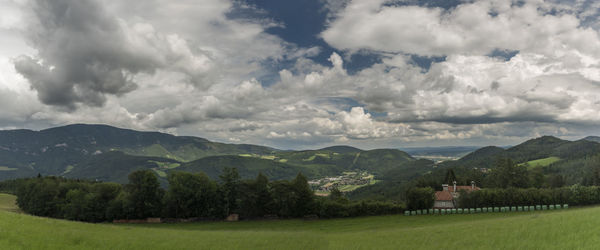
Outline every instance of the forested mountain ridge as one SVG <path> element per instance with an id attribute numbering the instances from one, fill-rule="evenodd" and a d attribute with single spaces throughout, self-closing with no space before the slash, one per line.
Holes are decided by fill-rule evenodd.
<path id="1" fill-rule="evenodd" d="M 407 163 L 417 161 L 404 151 L 392 149 L 363 150 L 347 146 L 334 146 L 317 150 L 287 151 L 261 146 L 245 144 L 229 144 L 213 142 L 198 137 L 178 136 L 156 132 L 144 132 L 101 125 L 76 124 L 38 131 L 24 130 L 12 130 L 0 131 L 0 180 L 34 176 L 38 174 L 70 177 L 124 183 L 129 172 L 140 169 L 151 169 L 164 181 L 169 172 L 175 171 L 204 172 L 215 179 L 225 167 L 237 167 L 244 178 L 252 178 L 261 172 L 271 179 L 291 179 L 300 171 L 309 177 L 337 176 L 345 171 L 364 170 L 379 176 L 388 170 L 408 168 Z"/>
<path id="2" fill-rule="evenodd" d="M 300 171 L 310 178 L 317 178 L 340 175 L 345 172 L 359 170 L 368 172 L 383 182 L 379 186 L 402 183 L 427 173 L 440 169 L 461 167 L 467 169 L 493 168 L 498 158 L 509 158 L 520 164 L 537 165 L 542 164 L 546 174 L 562 174 L 574 182 L 581 180 L 588 170 L 588 159 L 600 153 L 600 143 L 589 140 L 568 141 L 549 136 L 532 139 L 511 148 L 487 147 L 481 148 L 457 160 L 436 164 L 428 160 L 417 160 L 407 153 L 396 149 L 384 149 L 364 150 L 348 146 L 334 146 L 316 150 L 286 151 L 257 145 L 216 143 L 199 137 L 179 136 L 156 132 L 143 132 L 102 125 L 77 124 L 37 131 L 25 130 L 12 130 L 0 131 L 0 180 L 34 176 L 39 174 L 125 183 L 127 173 L 140 169 L 152 169 L 166 184 L 166 176 L 173 171 L 204 172 L 214 180 L 225 167 L 237 167 L 243 178 L 252 178 L 261 172 L 272 180 L 291 179 Z"/>
<path id="3" fill-rule="evenodd" d="M 32 176 L 38 173 L 45 175 L 61 175 L 89 161 L 94 160 L 94 156 L 114 151 L 119 151 L 131 155 L 137 156 L 158 157 L 183 162 L 195 160 L 206 156 L 240 154 L 270 154 L 278 150 L 268 147 L 243 144 L 228 144 L 213 142 L 198 137 L 178 136 L 156 132 L 144 132 L 101 125 L 74 124 L 66 126 L 37 131 L 25 130 L 10 130 L 0 131 L 0 179 L 8 179 L 18 177 Z"/>
<path id="4" fill-rule="evenodd" d="M 557 157 L 563 159 L 575 159 L 597 155 L 600 151 L 600 143 L 585 139 L 574 141 L 563 140 L 552 136 L 543 136 L 538 138 L 532 139 L 515 146 L 505 149 L 493 146 L 484 147 L 473 152 L 455 161 L 444 162 L 443 166 L 459 166 L 483 168 L 487 168 L 491 167 L 495 164 L 495 160 L 499 158 L 509 158 L 518 163 L 523 163 L 544 158 L 553 157 Z"/>

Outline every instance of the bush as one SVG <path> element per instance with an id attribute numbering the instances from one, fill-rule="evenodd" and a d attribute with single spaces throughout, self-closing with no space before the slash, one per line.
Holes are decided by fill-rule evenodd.
<path id="1" fill-rule="evenodd" d="M 433 189 L 429 187 L 425 188 L 412 188 L 408 190 L 407 195 L 407 206 L 409 210 L 426 209 L 433 207 L 435 200 L 435 193 Z"/>

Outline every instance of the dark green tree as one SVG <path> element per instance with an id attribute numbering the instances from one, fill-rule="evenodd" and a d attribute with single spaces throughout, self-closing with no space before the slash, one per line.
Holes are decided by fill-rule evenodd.
<path id="1" fill-rule="evenodd" d="M 452 185 L 454 181 L 457 181 L 457 179 L 453 169 L 448 169 L 445 176 L 444 183 L 447 184 Z"/>
<path id="2" fill-rule="evenodd" d="M 294 209 L 296 205 L 296 196 L 292 185 L 289 181 L 285 180 L 278 181 L 271 182 L 271 192 L 273 200 L 273 205 L 272 209 L 278 216 L 286 218 L 293 217 Z"/>
<path id="3" fill-rule="evenodd" d="M 166 199 L 168 213 L 170 217 L 180 218 L 199 217 L 208 217 L 215 214 L 217 195 L 217 186 L 215 182 L 211 180 L 206 174 L 202 173 L 196 174 L 176 171 L 170 174 L 168 178 L 169 184 L 169 188 Z"/>
<path id="4" fill-rule="evenodd" d="M 240 209 L 242 216 L 249 217 L 261 217 L 268 214 L 271 214 L 273 203 L 273 199 L 271 195 L 270 187 L 269 182 L 267 177 L 260 172 L 255 180 L 251 180 L 245 181 L 240 192 L 241 196 Z"/>
<path id="5" fill-rule="evenodd" d="M 348 200 L 344 195 L 337 187 L 332 187 L 334 188 L 330 191 L 329 198 L 330 200 L 339 202 L 344 203 L 348 203 Z"/>
<path id="6" fill-rule="evenodd" d="M 127 205 L 129 213 L 129 218 L 140 219 L 151 217 L 156 217 L 160 215 L 162 208 L 162 200 L 164 192 L 161 188 L 157 178 L 152 170 L 140 170 L 130 173 L 128 177 L 129 181 L 125 188 L 128 194 Z"/>
<path id="7" fill-rule="evenodd" d="M 539 188 L 540 188 L 544 185 L 545 181 L 543 170 L 541 167 L 535 167 L 529 171 L 529 181 L 532 187 Z M 522 166 L 526 168 L 528 167 L 526 166 Z"/>
<path id="8" fill-rule="evenodd" d="M 512 187 L 521 188 L 525 188 L 529 186 L 529 177 L 528 172 L 526 167 L 517 165 L 509 158 L 502 158 L 497 161 L 496 168 L 492 169 L 492 174 L 488 178 L 488 182 L 492 187 L 505 188 Z"/>
<path id="9" fill-rule="evenodd" d="M 64 218 L 70 220 L 84 221 L 88 217 L 90 212 L 88 208 L 88 201 L 86 195 L 89 193 L 80 189 L 72 189 L 67 192 L 66 197 L 66 204 L 63 210 Z"/>
<path id="10" fill-rule="evenodd" d="M 548 186 L 551 188 L 557 188 L 565 186 L 566 182 L 565 177 L 559 174 L 553 174 L 549 176 L 548 177 Z"/>
<path id="11" fill-rule="evenodd" d="M 240 181 L 240 176 L 236 168 L 229 168 L 227 167 L 223 169 L 223 173 L 219 176 L 221 180 L 222 184 L 221 188 L 223 201 L 224 211 L 225 215 L 228 215 L 232 213 L 235 213 L 239 205 L 239 200 L 238 202 L 239 197 Z"/>
<path id="12" fill-rule="evenodd" d="M 260 172 L 255 181 L 254 186 L 256 197 L 257 204 L 256 209 L 256 213 L 260 215 L 272 214 L 271 208 L 273 204 L 273 199 L 271 195 L 271 192 L 268 178 Z"/>
<path id="13" fill-rule="evenodd" d="M 428 209 L 433 207 L 435 199 L 435 191 L 429 187 L 424 188 L 412 188 L 408 190 L 406 195 L 407 199 L 407 208 L 411 210 L 422 209 Z"/>
<path id="14" fill-rule="evenodd" d="M 313 190 L 309 186 L 307 178 L 300 172 L 292 182 L 292 186 L 295 196 L 295 204 L 294 215 L 298 217 L 315 213 L 314 200 L 314 194 Z"/>

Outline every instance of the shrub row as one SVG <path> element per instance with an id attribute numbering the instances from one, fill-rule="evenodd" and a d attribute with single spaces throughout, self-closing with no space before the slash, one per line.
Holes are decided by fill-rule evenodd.
<path id="1" fill-rule="evenodd" d="M 319 213 L 319 217 L 324 218 L 340 218 L 345 217 L 368 216 L 376 215 L 397 214 L 401 214 L 405 209 L 404 205 L 389 202 L 367 201 L 348 203 L 323 199 L 318 206 L 320 208 Z"/>
<path id="2" fill-rule="evenodd" d="M 461 208 L 482 207 L 527 206 L 533 206 L 537 204 L 561 204 L 584 205 L 600 204 L 600 187 L 596 186 L 590 186 L 572 185 L 574 186 L 551 189 L 538 189 L 534 188 L 522 189 L 513 188 L 503 189 L 484 189 L 467 193 L 464 192 L 460 194 L 459 203 Z"/>

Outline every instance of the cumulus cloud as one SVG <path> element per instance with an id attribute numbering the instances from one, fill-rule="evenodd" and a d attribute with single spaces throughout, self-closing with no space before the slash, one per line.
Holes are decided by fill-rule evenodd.
<path id="1" fill-rule="evenodd" d="M 139 45 L 129 39 L 122 26 L 115 18 L 105 11 L 103 7 L 94 1 L 66 1 L 34 1 L 30 3 L 31 19 L 26 35 L 30 44 L 37 49 L 38 54 L 34 57 L 25 55 L 19 57 L 15 62 L 15 67 L 19 73 L 26 77 L 37 92 L 41 101 L 46 104 L 62 106 L 72 106 L 76 103 L 83 103 L 96 106 L 102 105 L 105 101 L 105 94 L 121 95 L 136 89 L 136 83 L 131 80 L 133 74 L 144 71 L 148 72 L 154 70 L 161 61 L 150 51 L 139 49 Z"/>
<path id="2" fill-rule="evenodd" d="M 349 144 L 365 148 L 434 144 L 451 145 L 455 143 L 508 145 L 535 136 L 549 134 L 573 138 L 595 132 L 600 106 L 600 38 L 595 24 L 594 2 L 585 1 L 566 5 L 564 1 L 525 1 L 521 4 L 493 0 L 459 1 L 451 9 L 415 1 L 356 1 L 322 0 L 323 5 L 330 15 L 321 37 L 337 50 L 321 63 L 315 56 L 330 49 L 317 47 L 301 48 L 265 31 L 271 26 L 285 27 L 266 18 L 231 18 L 230 13 L 240 2 L 218 0 L 192 1 L 117 1 L 113 0 L 53 1 L 10 1 L 12 7 L 0 10 L 0 28 L 3 44 L 0 48 L 0 104 L 7 108 L 0 111 L 0 127 L 28 125 L 35 128 L 79 122 L 102 123 L 143 130 L 157 130 L 184 135 L 195 135 L 223 142 L 264 144 L 282 148 L 308 148 L 336 144 Z M 377 54 L 381 60 L 358 70 L 349 67 L 348 57 L 357 52 Z M 440 56 L 443 60 L 434 62 L 426 69 L 416 66 L 415 57 Z M 511 56 L 497 57 L 499 51 L 508 51 Z"/>
<path id="3" fill-rule="evenodd" d="M 286 46 L 279 38 L 263 33 L 265 25 L 251 22 L 247 23 L 229 20 L 224 16 L 232 4 L 226 1 L 211 1 L 200 3 L 192 1 L 184 1 L 173 4 L 161 1 L 149 3 L 122 3 L 110 1 L 106 3 L 92 0 L 78 1 L 63 0 L 59 1 L 31 1 L 26 7 L 30 16 L 26 34 L 28 41 L 37 51 L 36 55 L 21 55 L 15 62 L 16 69 L 29 80 L 31 87 L 37 91 L 40 100 L 45 104 L 75 108 L 77 104 L 100 106 L 106 102 L 106 95 L 120 96 L 138 88 L 140 84 L 135 79 L 139 73 L 153 74 L 158 69 L 185 74 L 185 82 L 202 89 L 225 82 L 234 83 L 242 78 L 261 70 L 260 61 L 269 58 L 280 58 Z M 156 9 L 156 5 L 165 7 L 161 12 L 151 11 L 131 17 L 116 14 L 130 15 L 131 9 L 145 10 Z M 167 18 L 163 13 L 171 14 Z"/>
<path id="4" fill-rule="evenodd" d="M 411 5 L 405 6 L 384 5 L 387 1 L 356 0 L 348 5 L 321 35 L 328 43 L 337 48 L 347 50 L 368 49 L 378 51 L 435 56 L 457 54 L 482 55 L 488 54 L 497 49 L 533 52 L 548 55 L 554 54 L 556 49 L 566 47 L 596 56 L 600 56 L 600 45 L 596 31 L 580 27 L 581 22 L 575 15 L 560 12 L 554 15 L 547 14 L 556 6 L 542 1 L 524 1 L 524 5 L 516 5 L 509 1 L 490 0 L 469 2 L 461 4 L 450 10 Z"/>

